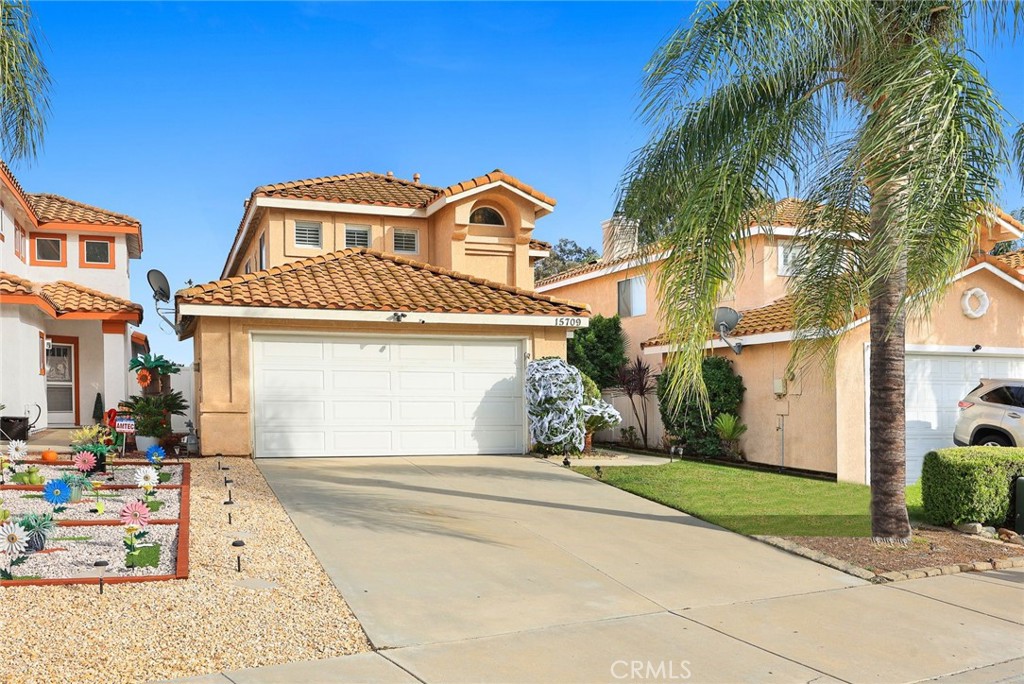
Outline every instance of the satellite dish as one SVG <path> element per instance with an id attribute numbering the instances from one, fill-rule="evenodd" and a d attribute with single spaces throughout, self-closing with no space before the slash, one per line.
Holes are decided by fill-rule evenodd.
<path id="1" fill-rule="evenodd" d="M 160 302 L 169 302 L 170 298 L 170 288 L 169 283 L 165 275 L 159 270 L 153 269 L 147 272 L 147 277 L 149 284 L 153 291 L 153 298 Z"/>
<path id="2" fill-rule="evenodd" d="M 716 332 L 727 335 L 733 331 L 743 316 L 735 310 L 729 307 L 717 307 L 714 313 L 714 328 Z"/>
<path id="3" fill-rule="evenodd" d="M 736 327 L 743 315 L 729 307 L 717 307 L 714 313 L 714 328 L 723 342 L 730 347 L 735 354 L 740 355 L 743 346 L 741 341 L 730 342 L 728 336 Z"/>

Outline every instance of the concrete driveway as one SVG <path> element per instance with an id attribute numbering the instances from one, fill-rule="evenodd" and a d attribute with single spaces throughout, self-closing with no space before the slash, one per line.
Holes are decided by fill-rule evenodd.
<path id="1" fill-rule="evenodd" d="M 886 586 L 872 585 L 528 456 L 262 460 L 260 469 L 361 622 L 378 653 L 228 674 L 232 682 L 298 681 L 569 682 L 681 680 L 699 682 L 780 681 L 918 681 L 966 672 L 954 681 L 992 681 L 1024 675 L 1024 573 L 1012 571 L 931 578 Z"/>

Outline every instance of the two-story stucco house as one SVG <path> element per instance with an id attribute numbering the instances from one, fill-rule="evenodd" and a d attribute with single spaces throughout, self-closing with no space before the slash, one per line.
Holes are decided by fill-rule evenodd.
<path id="1" fill-rule="evenodd" d="M 525 365 L 530 358 L 565 354 L 567 332 L 587 325 L 587 308 L 534 293 L 532 264 L 548 254 L 548 246 L 531 237 L 537 221 L 554 210 L 555 200 L 499 170 L 452 186 L 437 187 L 387 174 L 359 173 L 260 186 L 251 193 L 220 279 L 175 294 L 181 337 L 194 339 L 199 434 L 205 453 L 286 457 L 362 455 L 522 453 L 529 447 L 523 392 Z"/>
<path id="2" fill-rule="evenodd" d="M 33 419 L 41 413 L 33 428 L 71 426 L 90 423 L 97 393 L 105 407 L 114 406 L 128 395 L 128 364 L 135 345 L 146 344 L 144 336 L 130 328 L 142 321 L 142 307 L 129 301 L 129 262 L 142 256 L 141 224 L 137 219 L 55 195 L 26 193 L 7 166 L 0 161 L 0 374 L 0 404 L 6 404 L 5 415 L 26 415 Z"/>
<path id="3" fill-rule="evenodd" d="M 843 341 L 833 376 L 827 376 L 819 366 L 811 366 L 790 377 L 786 373 L 793 336 L 793 311 L 786 291 L 799 245 L 796 225 L 804 204 L 792 198 L 777 202 L 770 226 L 750 226 L 745 247 L 746 263 L 722 305 L 737 309 L 743 316 L 733 334 L 743 346 L 739 356 L 709 334 L 708 353 L 728 355 L 747 386 L 740 415 L 749 428 L 740 445 L 750 461 L 835 474 L 841 481 L 866 482 L 869 471 L 867 443 L 867 385 L 868 317 L 858 320 Z M 1024 377 L 1024 266 L 1021 251 L 996 257 L 987 254 L 998 242 L 1022 237 L 1024 225 L 995 208 L 979 219 L 978 253 L 953 280 L 943 301 L 933 309 L 929 319 L 908 324 L 906 351 L 908 480 L 917 480 L 924 454 L 935 447 L 950 446 L 960 400 L 985 377 Z M 663 367 L 672 351 L 671 343 L 659 334 L 661 319 L 656 289 L 659 266 L 666 253 L 655 251 L 637 256 L 635 246 L 615 241 L 614 223 L 605 223 L 605 259 L 538 282 L 538 292 L 589 304 L 596 315 L 622 314 L 631 355 L 641 354 L 655 369 Z"/>

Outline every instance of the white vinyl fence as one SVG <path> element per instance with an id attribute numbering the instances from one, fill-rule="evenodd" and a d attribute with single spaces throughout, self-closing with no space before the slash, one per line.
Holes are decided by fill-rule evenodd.
<path id="1" fill-rule="evenodd" d="M 634 415 L 629 398 L 624 396 L 614 397 L 606 391 L 601 394 L 622 416 L 623 422 L 615 428 L 595 433 L 594 440 L 605 442 L 621 442 L 621 429 L 632 426 L 636 429 L 638 441 L 641 435 L 640 425 Z M 656 397 L 647 398 L 648 423 L 648 446 L 653 449 L 661 449 L 663 437 L 665 433 L 660 414 Z"/>
<path id="2" fill-rule="evenodd" d="M 176 433 L 184 433 L 188 431 L 185 425 L 186 421 L 194 421 L 195 412 L 194 401 L 194 372 L 192 364 L 182 367 L 178 373 L 170 375 L 172 391 L 180 391 L 188 405 L 186 416 L 172 416 L 172 431 Z"/>

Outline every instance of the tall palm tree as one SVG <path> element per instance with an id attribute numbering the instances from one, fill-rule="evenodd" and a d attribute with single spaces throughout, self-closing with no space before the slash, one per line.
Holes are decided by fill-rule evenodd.
<path id="1" fill-rule="evenodd" d="M 49 105 L 48 95 L 51 81 L 48 72 L 39 55 L 39 41 L 28 3 L 21 0 L 0 0 L 0 153 L 5 159 L 34 158 L 41 147 Z"/>
<path id="2" fill-rule="evenodd" d="M 673 247 L 658 277 L 665 329 L 679 351 L 672 358 L 675 397 L 691 392 L 704 396 L 700 368 L 713 311 L 729 279 L 744 266 L 743 243 L 751 225 L 771 225 L 771 199 L 796 189 L 815 209 L 804 212 L 797 230 L 806 248 L 791 283 L 797 330 L 791 368 L 817 357 L 833 361 L 844 327 L 866 309 L 870 312 L 870 437 L 873 538 L 905 543 L 911 535 L 905 504 L 904 333 L 907 317 L 922 315 L 940 298 L 947 280 L 964 266 L 975 241 L 979 211 L 993 202 L 1010 158 L 1024 156 L 1024 131 L 1009 145 L 1002 107 L 976 64 L 971 41 L 987 36 L 1013 39 L 1024 18 L 1021 0 L 1008 3 L 962 0 L 736 0 L 727 4 L 703 3 L 687 26 L 671 36 L 648 63 L 641 112 L 653 131 L 650 141 L 635 156 L 623 179 L 621 209 L 628 226 L 638 227 L 642 243 L 660 242 Z"/>

